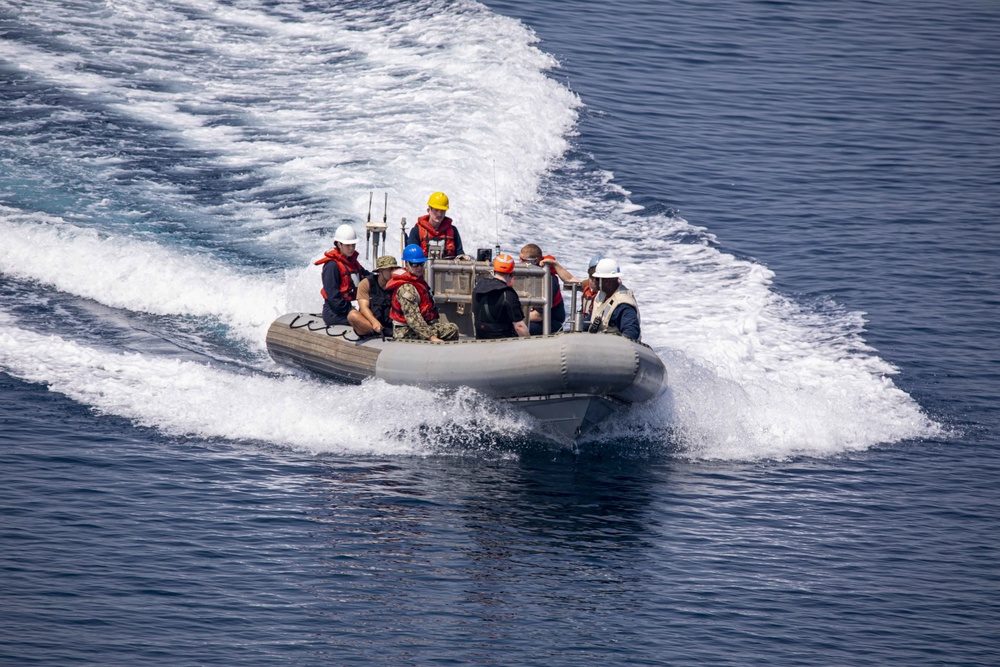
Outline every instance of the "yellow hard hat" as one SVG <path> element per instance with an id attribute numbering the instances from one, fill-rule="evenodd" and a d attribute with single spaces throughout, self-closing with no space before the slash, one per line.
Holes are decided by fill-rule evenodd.
<path id="1" fill-rule="evenodd" d="M 442 192 L 433 192 L 428 199 L 427 205 L 431 208 L 448 211 L 449 205 L 449 200 L 446 194 Z"/>

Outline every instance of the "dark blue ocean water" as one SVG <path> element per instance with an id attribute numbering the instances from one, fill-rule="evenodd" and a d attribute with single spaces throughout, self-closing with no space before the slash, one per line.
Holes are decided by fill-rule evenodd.
<path id="1" fill-rule="evenodd" d="M 0 3 L 0 245 L 0 665 L 300 665 L 465 664 L 536 665 L 992 665 L 1000 663 L 1000 359 L 997 213 L 1000 196 L 1000 10 L 993 3 L 773 2 L 489 3 L 491 11 L 523 21 L 562 66 L 548 75 L 584 103 L 563 147 L 557 118 L 573 104 L 536 79 L 511 77 L 484 105 L 474 62 L 530 61 L 523 34 L 489 24 L 489 12 L 466 2 L 396 3 L 111 3 L 100 8 L 56 0 L 30 8 Z M 281 376 L 241 332 L 269 319 L 272 274 L 306 264 L 327 230 L 357 212 L 369 188 L 396 187 L 394 198 L 426 190 L 391 144 L 405 145 L 436 179 L 492 171 L 462 160 L 478 139 L 520 158 L 499 166 L 501 190 L 537 189 L 532 207 L 604 212 L 577 247 L 560 226 L 530 223 L 530 205 L 512 215 L 510 238 L 534 234 L 583 258 L 603 243 L 647 266 L 634 277 L 644 308 L 644 336 L 663 356 L 726 375 L 749 398 L 736 427 L 718 413 L 652 412 L 656 428 L 612 431 L 573 457 L 494 424 L 482 404 L 435 406 L 432 398 L 368 387 L 359 401 L 326 384 Z M 757 334 L 775 333 L 803 356 L 781 356 L 766 341 L 728 366 L 714 353 L 715 317 L 736 319 L 760 294 L 719 273 L 730 257 L 774 272 L 768 293 L 797 306 L 760 319 Z M 666 292 L 687 274 L 701 275 L 719 299 L 702 306 Z M 847 379 L 883 368 L 870 357 L 897 367 L 884 393 Z M 723 259 L 656 260 L 707 240 Z M 605 171 L 641 210 L 608 213 L 625 195 L 593 185 Z M 820 385 L 829 410 L 782 406 Z M 936 427 L 908 427 L 913 411 L 893 390 L 903 390 Z M 855 420 L 834 405 L 861 386 Z M 677 216 L 704 231 L 659 235 Z M 700 398 L 707 404 L 727 385 L 706 381 Z M 497 37 L 461 42 L 485 24 Z M 816 441 L 799 434 L 798 422 L 815 425 Z M 390 420 L 384 433 L 365 424 Z"/>

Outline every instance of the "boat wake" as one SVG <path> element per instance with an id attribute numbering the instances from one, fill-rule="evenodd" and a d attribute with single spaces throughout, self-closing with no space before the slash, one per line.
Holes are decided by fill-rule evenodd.
<path id="1" fill-rule="evenodd" d="M 364 220 L 370 191 L 387 192 L 391 247 L 403 215 L 412 223 L 432 190 L 445 190 L 468 249 L 538 243 L 579 277 L 595 252 L 617 257 L 641 306 L 643 338 L 665 362 L 669 386 L 659 398 L 608 419 L 588 440 L 591 446 L 630 442 L 692 458 L 747 460 L 804 455 L 826 455 L 933 434 L 938 428 L 890 378 L 897 371 L 864 343 L 862 317 L 831 304 L 801 304 L 774 291 L 767 267 L 718 251 L 711 233 L 667 212 L 642 211 L 610 174 L 571 144 L 581 100 L 549 74 L 558 64 L 536 47 L 531 30 L 474 2 L 413 2 L 317 9 L 310 3 L 136 1 L 103 5 L 96 21 L 90 7 L 40 0 L 15 12 L 0 47 L 12 96 L 0 120 L 5 168 L 0 179 L 0 289 L 5 296 L 0 327 L 0 370 L 48 387 L 96 410 L 175 436 L 267 443 L 318 453 L 389 456 L 455 451 L 456 440 L 501 447 L 530 436 L 530 419 L 473 393 L 438 392 L 367 382 L 357 389 L 317 380 L 280 368 L 266 355 L 265 331 L 277 314 L 319 309 L 319 271 L 310 263 L 327 249 L 335 226 Z"/>

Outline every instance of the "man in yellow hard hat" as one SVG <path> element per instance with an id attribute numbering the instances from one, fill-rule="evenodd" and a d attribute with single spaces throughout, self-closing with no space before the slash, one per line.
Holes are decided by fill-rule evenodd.
<path id="1" fill-rule="evenodd" d="M 409 231 L 407 243 L 420 246 L 427 257 L 433 258 L 437 257 L 447 259 L 471 259 L 464 252 L 460 235 L 452 220 L 445 215 L 449 207 L 449 200 L 446 194 L 442 192 L 435 192 L 430 195 L 427 204 L 427 215 L 419 217 L 416 225 Z"/>

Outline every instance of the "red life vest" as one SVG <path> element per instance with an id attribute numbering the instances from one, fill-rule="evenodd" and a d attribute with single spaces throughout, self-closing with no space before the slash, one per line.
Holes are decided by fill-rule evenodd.
<path id="1" fill-rule="evenodd" d="M 454 258 L 457 253 L 455 241 L 455 231 L 450 218 L 445 217 L 437 230 L 434 229 L 429 220 L 429 214 L 418 218 L 416 227 L 418 231 L 420 245 L 423 250 L 425 255 L 429 255 L 429 247 L 428 241 L 431 239 L 445 239 L 445 246 L 442 258 Z"/>
<path id="2" fill-rule="evenodd" d="M 404 284 L 410 284 L 415 287 L 420 299 L 420 312 L 426 322 L 430 323 L 440 318 L 434 302 L 430 287 L 423 279 L 417 277 L 403 269 L 397 269 L 393 274 L 386 286 L 386 290 L 392 294 L 392 304 L 390 310 L 390 318 L 394 321 L 406 325 L 406 320 L 397 296 L 397 289 Z"/>
<path id="3" fill-rule="evenodd" d="M 558 279 L 554 283 L 552 299 L 552 307 L 554 308 L 563 303 L 563 299 L 561 287 L 561 284 Z M 554 266 L 550 264 L 551 265 L 547 265 L 552 276 L 557 276 L 557 272 Z M 551 255 L 545 255 L 541 258 L 555 260 L 555 257 Z"/>
<path id="4" fill-rule="evenodd" d="M 324 253 L 324 257 L 313 263 L 317 265 L 322 265 L 333 260 L 338 266 L 340 274 L 340 293 L 345 301 L 356 301 L 356 285 L 351 277 L 351 273 L 356 273 L 360 279 L 364 271 L 357 259 L 359 255 L 356 250 L 350 257 L 345 257 L 336 247 Z M 324 287 L 321 292 L 324 299 L 329 299 Z"/>

